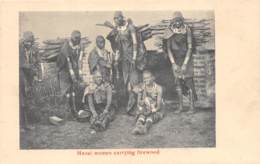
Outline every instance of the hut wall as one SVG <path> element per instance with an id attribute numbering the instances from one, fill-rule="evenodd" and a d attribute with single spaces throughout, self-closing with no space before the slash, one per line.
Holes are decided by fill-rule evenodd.
<path id="1" fill-rule="evenodd" d="M 195 87 L 198 97 L 199 101 L 198 102 L 199 106 L 208 107 L 214 106 L 215 100 L 215 54 L 214 50 L 205 50 L 201 51 L 198 51 L 194 56 L 194 79 Z"/>
<path id="2" fill-rule="evenodd" d="M 90 73 L 88 61 L 88 57 L 89 53 L 85 53 L 85 54 L 82 59 L 82 73 L 83 79 L 86 84 L 90 82 L 92 78 L 91 79 Z"/>
<path id="3" fill-rule="evenodd" d="M 197 53 L 193 54 L 194 66 L 194 78 L 195 88 L 198 96 L 198 100 L 196 105 L 200 107 L 214 107 L 215 97 L 215 54 L 214 50 L 203 50 L 201 51 L 197 51 Z M 166 100 L 177 101 L 177 96 L 175 88 L 174 79 L 172 72 L 171 65 L 168 59 L 164 57 L 163 52 L 148 51 L 149 55 L 148 56 L 148 65 L 147 69 L 151 70 L 155 76 L 156 82 L 163 86 L 164 90 L 164 96 Z"/>
<path id="4" fill-rule="evenodd" d="M 58 97 L 60 95 L 60 91 L 58 77 L 56 62 L 53 62 L 49 63 L 41 63 L 41 81 L 36 81 L 31 91 L 32 96 L 36 101 L 40 101 L 46 98 Z"/>

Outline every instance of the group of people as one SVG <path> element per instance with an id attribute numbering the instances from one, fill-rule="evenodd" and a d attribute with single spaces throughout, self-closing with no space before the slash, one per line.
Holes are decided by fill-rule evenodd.
<path id="1" fill-rule="evenodd" d="M 155 82 L 155 78 L 151 71 L 146 69 L 147 52 L 141 36 L 138 30 L 132 21 L 125 19 L 122 12 L 118 11 L 114 13 L 114 23 L 115 25 L 106 38 L 100 35 L 96 37 L 96 45 L 93 50 L 89 53 L 88 58 L 89 69 L 94 81 L 86 85 L 83 82 L 82 75 L 81 62 L 83 50 L 81 46 L 81 32 L 76 30 L 72 32 L 70 39 L 65 42 L 57 59 L 57 64 L 59 75 L 61 91 L 66 101 L 68 113 L 75 118 L 80 118 L 82 113 L 88 116 L 92 128 L 97 131 L 101 131 L 106 129 L 111 121 L 115 118 L 116 111 L 120 100 L 127 99 L 125 108 L 127 114 L 136 116 L 136 124 L 132 131 L 133 134 L 143 134 L 147 133 L 151 125 L 159 121 L 164 117 L 162 96 L 163 92 L 162 86 Z M 194 113 L 194 102 L 197 98 L 193 81 L 192 44 L 192 34 L 190 28 L 184 23 L 184 19 L 181 12 L 175 12 L 171 24 L 165 32 L 163 40 L 163 47 L 172 65 L 179 101 L 179 106 L 175 113 L 179 113 L 183 111 L 183 95 L 189 96 L 190 101 L 190 106 L 189 113 Z M 26 98 L 26 85 L 31 85 L 30 81 L 35 74 L 35 64 L 34 57 L 37 52 L 33 49 L 34 37 L 31 32 L 25 32 L 23 40 L 20 46 L 20 106 L 23 125 L 28 127 L 26 116 L 26 109 L 29 104 L 23 103 Z M 106 39 L 110 41 L 113 52 L 109 52 L 105 47 Z M 119 88 L 118 81 L 122 81 L 121 90 Z M 84 91 L 79 98 L 79 90 Z M 119 90 L 123 92 L 122 96 L 118 94 Z M 81 99 L 82 104 L 76 103 Z M 64 119 L 68 118 L 67 114 Z M 29 72 L 29 77 L 26 72 Z"/>

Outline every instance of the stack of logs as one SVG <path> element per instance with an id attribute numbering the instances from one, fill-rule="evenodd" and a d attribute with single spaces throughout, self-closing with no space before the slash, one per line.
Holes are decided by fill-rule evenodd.
<path id="1" fill-rule="evenodd" d="M 41 82 L 37 82 L 31 90 L 31 94 L 35 96 L 33 97 L 38 100 L 43 100 L 47 98 L 51 98 L 56 104 L 56 98 L 60 96 L 60 89 L 58 76 L 58 72 L 56 64 L 56 61 L 57 57 L 60 53 L 62 47 L 67 38 L 58 38 L 56 39 L 43 41 L 43 45 L 39 48 L 40 52 L 39 55 L 41 59 L 41 73 L 42 77 Z M 83 49 L 87 48 L 90 44 L 91 43 L 87 37 L 83 37 L 85 38 L 81 38 L 81 45 Z"/>
<path id="2" fill-rule="evenodd" d="M 54 40 L 49 40 L 43 41 L 43 45 L 44 44 L 40 49 L 41 53 L 40 52 L 41 59 L 47 62 L 54 61 L 56 61 L 55 60 L 59 54 L 62 47 L 65 41 L 69 39 L 66 38 L 58 38 Z M 83 49 L 85 48 L 91 43 L 87 37 L 83 37 L 85 38 L 81 38 L 81 45 L 83 48 Z"/>
<path id="3" fill-rule="evenodd" d="M 203 19 L 199 20 L 195 19 L 185 19 L 184 21 L 190 28 L 192 32 L 193 36 L 193 42 L 195 47 L 202 46 L 206 43 L 210 42 L 213 38 L 214 40 L 214 33 L 212 32 L 213 24 L 213 20 L 211 19 Z M 153 32 L 152 32 L 156 37 L 157 42 L 156 40 L 155 46 L 159 48 L 160 50 L 162 47 L 162 39 L 165 29 L 167 29 L 170 25 L 171 20 L 163 20 L 157 24 L 150 27 L 151 28 Z"/>

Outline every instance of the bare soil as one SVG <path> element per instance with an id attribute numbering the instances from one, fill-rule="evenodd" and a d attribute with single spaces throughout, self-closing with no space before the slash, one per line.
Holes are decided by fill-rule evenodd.
<path id="1" fill-rule="evenodd" d="M 103 132 L 91 133 L 92 129 L 89 128 L 90 126 L 88 122 L 69 121 L 62 125 L 56 126 L 48 124 L 38 123 L 34 124 L 36 130 L 21 132 L 20 138 L 21 137 L 20 141 L 21 149 L 91 149 L 95 148 L 99 149 L 108 148 L 167 148 L 190 147 L 215 147 L 215 112 L 214 108 L 210 108 L 206 109 L 198 108 L 195 114 L 188 114 L 185 112 L 178 114 L 174 114 L 173 112 L 175 108 L 173 104 L 166 104 L 165 117 L 158 123 L 153 125 L 148 134 L 140 136 L 132 135 L 131 132 L 135 124 L 135 118 L 127 115 L 122 112 L 118 113 L 115 120 L 111 123 L 107 130 Z"/>

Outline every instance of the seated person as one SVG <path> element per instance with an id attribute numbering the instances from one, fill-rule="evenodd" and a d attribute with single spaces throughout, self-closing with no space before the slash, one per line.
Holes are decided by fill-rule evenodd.
<path id="1" fill-rule="evenodd" d="M 86 103 L 87 109 L 85 109 L 91 113 L 90 121 L 91 125 L 91 128 L 95 129 L 97 131 L 102 131 L 106 129 L 111 121 L 114 119 L 115 111 L 115 105 L 113 105 L 112 100 L 112 89 L 111 85 L 107 82 L 103 80 L 102 76 L 99 72 L 95 72 L 93 76 L 94 83 L 86 87 L 84 94 L 84 101 L 82 102 Z"/>
<path id="2" fill-rule="evenodd" d="M 137 116 L 137 120 L 136 125 L 132 132 L 134 134 L 143 134 L 147 133 L 152 124 L 157 122 L 163 118 L 162 105 L 162 87 L 154 82 L 154 77 L 151 72 L 147 71 L 143 71 L 143 79 L 144 83 L 139 86 L 137 91 L 138 93 Z"/>
<path id="3" fill-rule="evenodd" d="M 88 58 L 88 62 L 90 69 L 90 73 L 93 74 L 93 72 L 98 71 L 100 72 L 104 80 L 110 82 L 112 81 L 112 67 L 113 57 L 111 53 L 105 49 L 105 38 L 102 36 L 100 35 L 96 37 L 96 47 L 91 51 L 89 56 Z"/>

